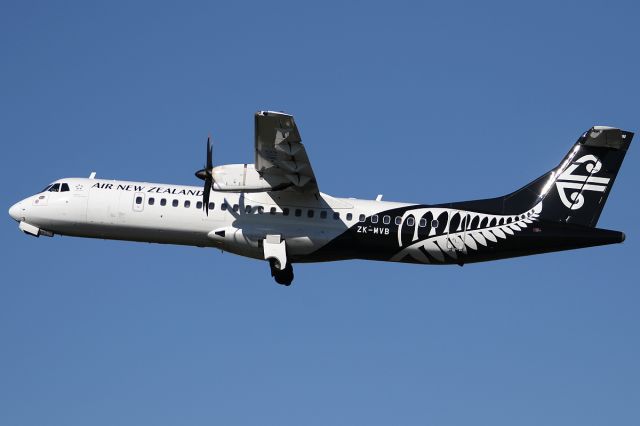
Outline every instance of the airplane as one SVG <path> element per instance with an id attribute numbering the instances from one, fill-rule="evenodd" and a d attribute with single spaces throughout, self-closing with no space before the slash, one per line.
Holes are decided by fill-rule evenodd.
<path id="1" fill-rule="evenodd" d="M 13 205 L 8 211 L 22 232 L 34 236 L 68 236 L 209 247 L 268 262 L 272 276 L 277 283 L 287 286 L 293 282 L 293 263 L 359 259 L 426 264 L 464 264 L 624 242 L 624 232 L 596 228 L 597 223 L 634 134 L 614 127 L 594 126 L 582 134 L 557 167 L 512 193 L 501 197 L 432 205 L 384 201 L 380 195 L 374 200 L 333 197 L 321 192 L 293 116 L 276 111 L 255 112 L 255 163 L 213 166 L 211 138 L 207 139 L 206 166 L 195 174 L 204 181 L 204 187 L 101 179 L 93 173 L 87 178 L 64 178 L 47 185 L 42 191 Z"/>

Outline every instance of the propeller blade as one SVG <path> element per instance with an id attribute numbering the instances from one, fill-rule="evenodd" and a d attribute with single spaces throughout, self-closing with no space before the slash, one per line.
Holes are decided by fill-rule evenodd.
<path id="1" fill-rule="evenodd" d="M 212 157 L 212 149 L 211 136 L 209 135 L 207 139 L 207 147 L 205 167 L 195 173 L 196 177 L 204 181 L 203 198 L 203 209 L 206 213 L 208 217 L 210 194 L 213 186 L 213 179 L 212 170 L 213 166 Z"/>
<path id="2" fill-rule="evenodd" d="M 206 163 L 206 167 L 208 170 L 212 169 L 213 165 L 212 160 L 212 153 L 211 136 L 209 135 L 207 139 L 207 152 Z"/>
<path id="3" fill-rule="evenodd" d="M 210 178 L 207 178 L 205 181 L 203 195 L 203 208 L 205 211 L 207 216 L 208 216 L 210 193 L 212 185 L 212 182 Z"/>

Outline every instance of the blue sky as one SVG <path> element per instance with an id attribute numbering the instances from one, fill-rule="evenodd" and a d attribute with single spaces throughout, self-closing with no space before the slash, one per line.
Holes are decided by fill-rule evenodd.
<path id="1" fill-rule="evenodd" d="M 358 261 L 295 266 L 296 280 L 290 289 L 274 284 L 264 263 L 206 249 L 66 238 L 36 239 L 22 235 L 8 215 L 1 221 L 3 278 L 0 287 L 0 425 L 220 424 L 366 425 L 636 425 L 640 423 L 640 319 L 636 261 L 640 247 L 637 220 L 638 147 L 632 145 L 598 226 L 625 231 L 628 241 L 620 245 L 459 267 L 434 267 Z M 202 166 L 206 134 L 211 131 L 215 137 L 214 159 L 217 164 L 253 161 L 253 116 L 258 109 L 284 110 L 295 115 L 322 191 L 335 195 L 431 203 L 488 197 L 507 193 L 555 166 L 581 133 L 594 124 L 607 124 L 638 132 L 639 60 L 638 5 L 609 2 L 460 3 L 354 2 L 275 3 L 155 2 L 3 2 L 0 17 L 0 119 L 2 203 L 6 208 L 57 178 L 97 173 L 100 177 L 200 185 L 193 173 Z"/>

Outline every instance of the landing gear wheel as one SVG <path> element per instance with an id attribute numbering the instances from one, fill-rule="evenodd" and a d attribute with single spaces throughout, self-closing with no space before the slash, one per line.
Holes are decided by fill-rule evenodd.
<path id="1" fill-rule="evenodd" d="M 276 262 L 275 259 L 269 259 L 270 266 L 271 270 L 271 274 L 274 278 L 277 283 L 282 285 L 289 286 L 292 282 L 294 278 L 293 269 L 291 263 L 287 263 L 287 264 L 283 270 L 279 270 L 276 266 Z"/>

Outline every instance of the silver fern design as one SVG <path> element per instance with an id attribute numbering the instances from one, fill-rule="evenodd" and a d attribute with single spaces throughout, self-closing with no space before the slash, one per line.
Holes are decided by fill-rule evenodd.
<path id="1" fill-rule="evenodd" d="M 486 247 L 499 241 L 505 239 L 526 228 L 538 219 L 542 210 L 542 202 L 538 202 L 533 208 L 519 215 L 499 215 L 470 212 L 444 208 L 424 208 L 407 211 L 403 216 L 401 224 L 398 229 L 398 243 L 402 250 L 392 257 L 390 261 L 401 261 L 408 256 L 421 263 L 446 262 L 449 258 L 455 260 L 469 250 L 477 250 L 481 247 Z M 408 228 L 414 232 L 406 232 Z"/>

